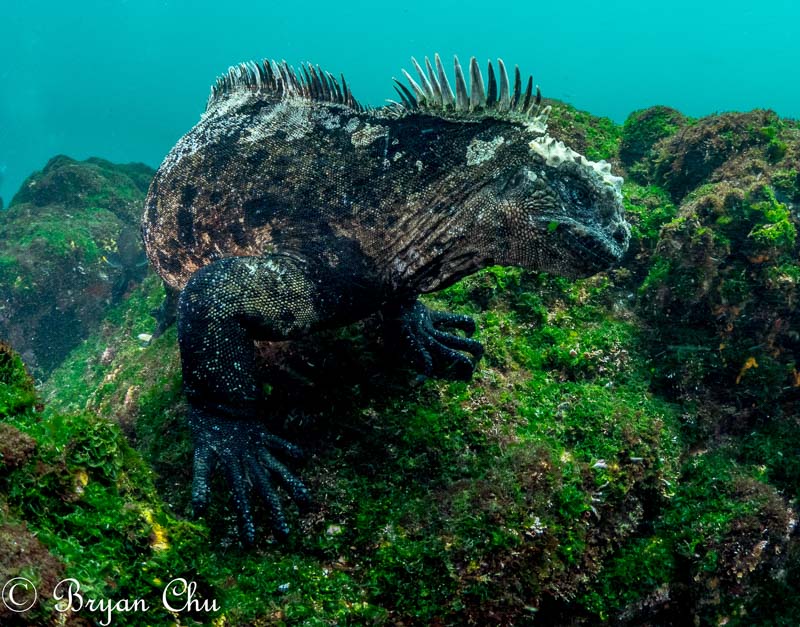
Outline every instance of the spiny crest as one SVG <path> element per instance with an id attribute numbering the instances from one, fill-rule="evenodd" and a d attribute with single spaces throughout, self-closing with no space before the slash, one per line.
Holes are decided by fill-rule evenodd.
<path id="1" fill-rule="evenodd" d="M 358 111 L 366 110 L 352 95 L 343 75 L 340 82 L 331 73 L 309 63 L 302 65 L 300 73 L 284 61 L 280 62 L 266 59 L 259 63 L 251 61 L 234 66 L 217 79 L 211 90 L 206 109 L 235 93 L 246 91 L 256 94 L 272 96 L 278 98 L 294 96 L 312 100 L 342 104 Z"/>
<path id="2" fill-rule="evenodd" d="M 469 68 L 470 86 L 468 91 L 462 68 L 458 58 L 454 56 L 454 72 L 455 94 L 451 86 L 438 53 L 434 55 L 435 70 L 429 59 L 425 58 L 425 71 L 413 56 L 411 60 L 420 80 L 415 80 L 407 70 L 402 70 L 410 88 L 394 78 L 401 101 L 393 105 L 403 111 L 423 111 L 441 115 L 454 114 L 463 117 L 527 118 L 533 125 L 534 129 L 544 132 L 550 107 L 541 107 L 541 93 L 537 85 L 534 93 L 532 76 L 528 77 L 524 91 L 519 67 L 515 67 L 513 92 L 511 88 L 508 73 L 502 59 L 497 60 L 497 74 L 491 61 L 488 62 L 487 78 L 485 82 L 476 58 L 471 58 Z"/>

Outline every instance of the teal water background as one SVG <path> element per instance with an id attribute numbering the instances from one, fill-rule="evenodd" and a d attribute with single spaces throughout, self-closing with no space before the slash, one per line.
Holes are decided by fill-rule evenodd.
<path id="1" fill-rule="evenodd" d="M 768 2 L 674 0 L 656 3 L 631 1 L 511 2 L 469 0 L 462 2 L 305 2 L 149 0 L 65 1 L 0 0 L 0 195 L 8 202 L 26 175 L 60 152 L 75 157 L 101 156 L 114 161 L 142 161 L 156 167 L 174 142 L 198 120 L 214 78 L 236 62 L 267 57 L 285 59 L 292 64 L 310 60 L 337 74 L 343 71 L 360 101 L 377 106 L 394 96 L 391 78 L 410 66 L 409 56 L 421 58 L 438 50 L 445 59 L 456 53 L 464 63 L 472 54 L 482 60 L 499 57 L 533 75 L 544 94 L 621 123 L 630 111 L 656 104 L 670 105 L 694 117 L 718 111 L 772 108 L 783 116 L 800 118 L 800 2 L 787 0 Z"/>

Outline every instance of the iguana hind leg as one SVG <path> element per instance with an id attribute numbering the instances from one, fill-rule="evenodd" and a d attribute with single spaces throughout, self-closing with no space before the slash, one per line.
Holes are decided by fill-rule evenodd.
<path id="1" fill-rule="evenodd" d="M 193 493 L 193 505 L 196 513 L 202 513 L 208 505 L 210 479 L 215 467 L 222 467 L 231 487 L 245 542 L 252 543 L 256 537 L 250 494 L 253 488 L 270 508 L 275 535 L 286 536 L 288 529 L 280 499 L 273 483 L 277 481 L 301 507 L 310 501 L 306 487 L 272 454 L 278 452 L 299 458 L 299 449 L 268 432 L 259 419 L 264 395 L 257 377 L 254 340 L 281 340 L 307 332 L 323 319 L 317 285 L 309 272 L 309 263 L 289 255 L 271 255 L 263 257 L 236 257 L 219 260 L 196 271 L 180 296 L 178 328 L 185 391 L 190 405 L 189 420 L 195 443 Z"/>

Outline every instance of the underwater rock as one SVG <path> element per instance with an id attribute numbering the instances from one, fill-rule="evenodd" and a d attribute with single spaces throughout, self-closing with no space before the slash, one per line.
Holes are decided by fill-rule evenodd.
<path id="1" fill-rule="evenodd" d="M 117 166 L 100 159 L 89 159 L 81 163 L 60 155 L 50 160 L 43 171 L 29 177 L 6 211 L 0 214 L 0 335 L 26 356 L 29 365 L 37 376 L 45 376 L 97 325 L 110 305 L 119 300 L 130 286 L 141 280 L 146 270 L 137 227 L 140 209 L 151 170 L 139 163 Z"/>
<path id="2" fill-rule="evenodd" d="M 661 140 L 652 149 L 650 158 L 654 182 L 664 186 L 676 202 L 680 201 L 688 192 L 709 180 L 717 169 L 733 157 L 751 147 L 758 147 L 761 154 L 773 163 L 781 159 L 785 150 L 785 145 L 779 137 L 785 125 L 774 112 L 766 110 L 755 110 L 747 113 L 728 113 L 706 117 L 684 127 L 674 134 Z"/>
<path id="3" fill-rule="evenodd" d="M 553 107 L 548 120 L 548 133 L 553 137 L 563 142 L 589 159 L 597 161 L 606 160 L 617 166 L 621 129 L 611 119 L 594 116 L 587 112 L 579 110 L 570 105 L 556 100 L 546 99 L 544 103 Z"/>
<path id="4" fill-rule="evenodd" d="M 700 547 L 701 555 L 694 561 L 691 581 L 696 615 L 719 615 L 718 608 L 728 605 L 729 610 L 744 604 L 744 597 L 755 594 L 760 587 L 770 587 L 785 576 L 786 555 L 796 526 L 794 513 L 774 487 L 750 478 L 738 477 L 723 489 L 729 490 L 730 503 L 741 510 L 732 516 L 729 525 L 715 538 Z"/>
<path id="5" fill-rule="evenodd" d="M 17 577 L 23 577 L 36 585 L 36 591 L 39 600 L 28 610 L 21 612 L 13 611 L 4 603 L 0 603 L 0 622 L 4 625 L 55 625 L 57 613 L 51 610 L 50 615 L 43 607 L 43 602 L 52 601 L 54 588 L 64 577 L 65 568 L 63 563 L 49 551 L 24 523 L 14 522 L 5 522 L 7 517 L 0 514 L 0 582 L 6 583 Z M 30 589 L 20 586 L 15 591 L 14 600 L 21 604 L 31 602 Z M 65 624 L 77 626 L 81 623 L 69 619 Z"/>
<path id="6" fill-rule="evenodd" d="M 147 190 L 154 171 L 149 166 L 139 163 L 115 164 L 103 159 L 92 157 L 80 162 L 64 155 L 51 158 L 42 170 L 31 175 L 23 183 L 9 205 L 9 210 L 16 205 L 27 204 L 37 207 L 60 205 L 68 209 L 80 209 L 88 207 L 103 207 L 123 221 L 138 224 L 142 199 Z"/>
<path id="7" fill-rule="evenodd" d="M 657 106 L 631 113 L 626 120 L 622 128 L 622 137 L 619 152 L 619 157 L 624 167 L 628 169 L 629 174 L 639 182 L 644 183 L 648 182 L 648 173 L 645 166 L 647 162 L 651 160 L 651 152 L 655 144 L 665 138 L 670 137 L 687 124 L 687 118 L 677 110 L 663 106 Z"/>
<path id="8" fill-rule="evenodd" d="M 258 589 L 270 594 L 284 586 L 277 602 L 286 613 L 313 612 L 302 599 L 323 595 L 326 617 L 363 622 L 370 616 L 428 624 L 446 616 L 445 624 L 493 624 L 497 615 L 516 621 L 530 604 L 552 613 L 552 595 L 565 602 L 577 594 L 588 574 L 596 574 L 614 547 L 637 530 L 651 504 L 660 501 L 675 469 L 674 418 L 670 409 L 649 397 L 641 382 L 637 358 L 626 351 L 632 328 L 589 304 L 581 289 L 567 295 L 568 283 L 497 268 L 463 282 L 430 302 L 437 307 L 460 307 L 477 315 L 492 356 L 472 383 L 431 381 L 415 385 L 415 374 L 392 365 L 390 349 L 378 343 L 379 320 L 297 342 L 261 344 L 271 382 L 269 414 L 290 416 L 280 433 L 301 440 L 310 458 L 303 471 L 318 497 L 317 509 L 305 518 L 289 513 L 304 530 L 283 549 L 261 539 L 246 568 L 257 571 Z M 189 516 L 191 454 L 174 329 L 140 350 L 134 339 L 144 318 L 151 324 L 143 290 L 153 290 L 150 279 L 111 314 L 126 321 L 118 327 L 106 323 L 54 373 L 43 389 L 52 404 L 96 410 L 114 419 L 128 411 L 133 441 L 155 471 L 159 492 L 175 513 Z M 224 499 L 216 499 L 209 533 L 221 539 L 222 549 L 207 561 L 209 543 L 183 549 L 185 554 L 216 587 L 224 581 L 201 563 L 237 568 L 226 548 L 234 541 L 235 521 L 224 514 Z M 233 602 L 225 611 L 233 625 L 268 617 L 243 610 Z M 336 614 L 340 598 L 363 599 L 346 613 Z M 128 319 L 116 310 L 127 306 L 133 315 Z M 333 571 L 320 581 L 320 569 Z M 102 360 L 109 346 L 114 356 Z"/>
<path id="9" fill-rule="evenodd" d="M 800 264 L 798 260 L 797 218 L 784 203 L 778 202 L 773 187 L 760 181 L 741 187 L 724 182 L 707 185 L 688 196 L 677 217 L 663 228 L 651 268 L 640 289 L 639 313 L 650 322 L 659 358 L 658 368 L 664 382 L 683 398 L 712 397 L 724 405 L 735 405 L 746 426 L 755 418 L 774 413 L 784 402 L 797 403 L 800 380 L 796 366 L 800 360 L 799 313 Z"/>
<path id="10" fill-rule="evenodd" d="M 12 426 L 7 424 L 0 423 L 0 472 L 5 471 L 12 470 L 27 462 L 33 453 L 36 447 L 36 441 L 31 437 L 21 432 Z"/>

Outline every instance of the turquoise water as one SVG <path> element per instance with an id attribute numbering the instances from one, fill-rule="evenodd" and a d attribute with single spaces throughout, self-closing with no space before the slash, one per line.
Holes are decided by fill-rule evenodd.
<path id="1" fill-rule="evenodd" d="M 499 57 L 533 74 L 545 96 L 566 100 L 578 107 L 622 122 L 630 111 L 655 104 L 667 104 L 695 117 L 717 111 L 768 107 L 784 116 L 800 118 L 800 36 L 800 3 L 788 0 L 755 3 L 738 1 L 604 2 L 318 2 L 286 3 L 155 0 L 59 1 L 1 0 L 0 15 L 0 193 L 8 202 L 24 177 L 59 152 L 78 158 L 95 155 L 116 161 L 142 161 L 156 167 L 175 140 L 193 125 L 202 111 L 212 80 L 234 62 L 265 57 L 284 58 L 292 64 L 311 60 L 336 73 L 343 71 L 360 101 L 377 105 L 394 94 L 390 81 L 413 56 L 458 54 L 461 59 Z"/>

